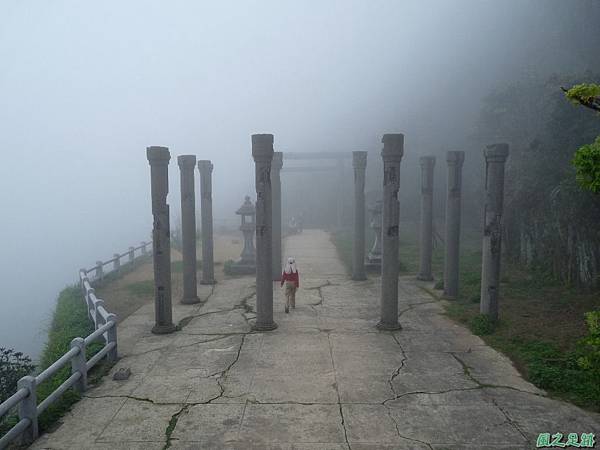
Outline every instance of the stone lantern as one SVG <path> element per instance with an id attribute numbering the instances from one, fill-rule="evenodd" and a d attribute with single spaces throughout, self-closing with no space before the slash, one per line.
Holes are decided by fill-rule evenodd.
<path id="1" fill-rule="evenodd" d="M 382 219 L 382 200 L 377 200 L 374 205 L 368 208 L 371 217 L 370 226 L 374 231 L 375 237 L 373 245 L 366 258 L 367 267 L 370 269 L 380 269 L 381 267 L 382 252 L 381 245 Z"/>
<path id="2" fill-rule="evenodd" d="M 239 274 L 254 273 L 256 269 L 256 254 L 253 237 L 256 229 L 255 215 L 256 215 L 255 207 L 249 196 L 246 196 L 244 202 L 236 212 L 236 214 L 241 216 L 241 221 L 240 230 L 242 231 L 244 238 L 244 244 L 240 260 L 236 262 L 232 265 L 232 271 Z"/>

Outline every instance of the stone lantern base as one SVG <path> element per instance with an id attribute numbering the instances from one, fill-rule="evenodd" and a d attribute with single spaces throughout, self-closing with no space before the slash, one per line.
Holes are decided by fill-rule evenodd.
<path id="1" fill-rule="evenodd" d="M 256 273 L 256 266 L 257 265 L 242 261 L 237 261 L 232 264 L 228 266 L 228 273 L 236 275 L 248 275 Z"/>

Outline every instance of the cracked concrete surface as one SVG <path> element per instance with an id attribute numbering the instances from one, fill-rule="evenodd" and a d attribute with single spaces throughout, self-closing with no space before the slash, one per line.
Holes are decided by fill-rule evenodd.
<path id="1" fill-rule="evenodd" d="M 297 308 L 285 315 L 282 291 L 275 283 L 275 319 L 280 327 L 272 333 L 251 332 L 255 304 L 254 281 L 251 277 L 222 280 L 215 286 L 199 286 L 205 305 L 174 305 L 174 319 L 182 329 L 171 335 L 152 336 L 153 305 L 150 301 L 119 325 L 119 348 L 121 359 L 113 370 L 129 366 L 133 374 L 127 381 L 113 381 L 109 376 L 98 386 L 89 390 L 55 432 L 42 436 L 31 448 L 38 449 L 300 449 L 304 450 L 445 449 L 532 449 L 540 432 L 600 432 L 600 417 L 563 402 L 548 398 L 546 394 L 521 378 L 508 359 L 484 344 L 480 339 L 443 316 L 442 304 L 434 299 L 411 277 L 400 278 L 400 332 L 380 332 L 375 328 L 379 315 L 379 278 L 358 282 L 349 281 L 326 232 L 310 230 L 286 239 L 284 256 L 295 255 L 301 274 L 301 288 L 297 296 Z"/>

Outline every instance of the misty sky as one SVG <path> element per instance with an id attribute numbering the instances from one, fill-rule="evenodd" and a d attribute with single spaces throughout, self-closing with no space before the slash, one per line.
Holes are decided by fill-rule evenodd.
<path id="1" fill-rule="evenodd" d="M 342 151 L 379 149 L 383 132 L 406 132 L 406 154 L 421 154 L 460 147 L 478 113 L 482 96 L 497 84 L 535 72 L 549 72 L 584 61 L 575 44 L 598 26 L 599 4 L 590 0 L 568 2 L 589 9 L 590 20 L 580 27 L 562 25 L 572 19 L 567 8 L 556 14 L 557 1 L 536 0 L 486 1 L 345 1 L 105 1 L 101 2 L 0 0 L 0 182 L 2 253 L 1 261 L 0 344 L 35 353 L 41 344 L 56 295 L 65 284 L 75 281 L 77 270 L 149 237 L 151 227 L 149 171 L 144 149 L 150 145 L 166 145 L 172 150 L 170 202 L 175 223 L 180 195 L 176 155 L 191 153 L 213 161 L 215 221 L 237 220 L 233 213 L 247 194 L 253 194 L 253 170 L 250 154 L 250 134 L 258 132 L 274 133 L 276 151 Z"/>

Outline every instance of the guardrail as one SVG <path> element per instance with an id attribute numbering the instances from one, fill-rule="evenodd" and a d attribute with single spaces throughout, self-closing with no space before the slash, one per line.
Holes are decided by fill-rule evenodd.
<path id="1" fill-rule="evenodd" d="M 4 449 L 12 441 L 22 435 L 24 442 L 30 442 L 38 438 L 38 416 L 69 389 L 73 388 L 82 394 L 87 388 L 87 377 L 89 370 L 97 364 L 105 356 L 109 362 L 117 361 L 117 319 L 116 315 L 107 311 L 103 300 L 96 296 L 92 282 L 102 280 L 108 272 L 103 269 L 105 265 L 112 264 L 112 271 L 121 269 L 120 258 L 128 256 L 128 263 L 133 264 L 136 259 L 135 250 L 142 250 L 138 257 L 148 255 L 147 246 L 152 243 L 142 242 L 138 248 L 130 247 L 128 251 L 122 254 L 115 254 L 112 259 L 104 262 L 98 261 L 95 266 L 90 269 L 79 269 L 79 281 L 90 319 L 94 324 L 95 331 L 85 338 L 77 337 L 71 341 L 71 348 L 55 362 L 36 376 L 24 376 L 17 382 L 17 392 L 0 404 L 0 418 L 18 406 L 19 422 L 0 438 L 0 449 Z M 37 386 L 53 376 L 68 363 L 71 363 L 71 376 L 38 405 L 37 399 Z M 104 340 L 104 346 L 88 360 L 86 356 L 86 347 L 97 340 Z M 87 275 L 93 272 L 95 276 L 91 278 Z"/>

